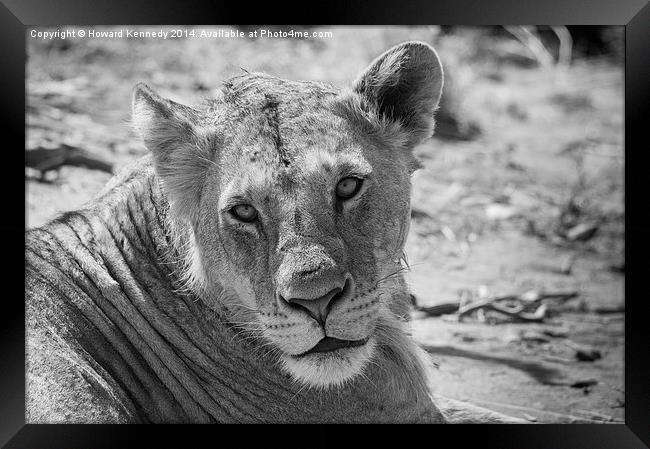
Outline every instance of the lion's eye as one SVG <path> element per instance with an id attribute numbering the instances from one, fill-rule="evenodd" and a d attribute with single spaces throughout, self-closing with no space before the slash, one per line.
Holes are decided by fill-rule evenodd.
<path id="1" fill-rule="evenodd" d="M 336 190 L 336 194 L 338 198 L 343 199 L 349 199 L 355 196 L 359 191 L 362 185 L 362 180 L 358 178 L 352 177 L 348 177 L 342 179 L 337 185 Z"/>
<path id="2" fill-rule="evenodd" d="M 232 215 L 239 220 L 245 222 L 252 222 L 257 218 L 258 214 L 257 210 L 252 206 L 245 204 L 241 204 L 232 208 L 231 211 Z"/>

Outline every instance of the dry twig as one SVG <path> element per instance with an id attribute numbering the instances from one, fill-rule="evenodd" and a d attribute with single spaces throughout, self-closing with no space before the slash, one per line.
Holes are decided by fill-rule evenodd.
<path id="1" fill-rule="evenodd" d="M 104 172 L 113 173 L 113 165 L 109 162 L 95 155 L 88 151 L 66 144 L 62 144 L 58 147 L 52 149 L 40 147 L 26 151 L 25 160 L 25 166 L 39 171 L 43 180 L 46 172 L 60 169 L 64 165 L 75 166 L 104 171 Z"/>
<path id="2" fill-rule="evenodd" d="M 460 300 L 438 304 L 426 307 L 417 306 L 414 296 L 413 301 L 415 309 L 424 313 L 428 316 L 437 316 L 454 314 L 459 320 L 475 312 L 490 310 L 506 315 L 518 321 L 531 322 L 541 322 L 547 317 L 548 306 L 540 302 L 544 300 L 556 300 L 564 302 L 576 297 L 580 294 L 575 291 L 563 292 L 541 293 L 531 291 L 523 294 L 499 296 L 466 303 Z M 501 302 L 517 303 L 514 305 L 505 305 Z"/>

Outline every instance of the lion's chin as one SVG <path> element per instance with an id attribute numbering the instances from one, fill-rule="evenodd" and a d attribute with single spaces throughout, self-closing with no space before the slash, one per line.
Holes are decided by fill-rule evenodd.
<path id="1" fill-rule="evenodd" d="M 281 360 L 283 369 L 298 381 L 311 387 L 325 389 L 339 387 L 350 381 L 362 372 L 374 353 L 376 342 L 372 337 L 363 346 L 341 348 L 330 352 L 319 352 L 298 356 L 283 354 Z"/>

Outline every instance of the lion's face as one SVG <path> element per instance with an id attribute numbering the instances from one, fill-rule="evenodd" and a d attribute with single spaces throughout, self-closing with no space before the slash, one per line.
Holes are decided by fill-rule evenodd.
<path id="1" fill-rule="evenodd" d="M 311 386 L 327 387 L 344 383 L 361 372 L 377 347 L 376 329 L 381 320 L 391 316 L 391 304 L 396 290 L 395 277 L 401 270 L 400 259 L 407 234 L 410 212 L 410 176 L 417 165 L 410 149 L 430 132 L 441 86 L 441 72 L 434 52 L 422 44 L 407 44 L 390 51 L 378 59 L 357 82 L 354 90 L 341 92 L 317 83 L 290 82 L 258 74 L 243 75 L 226 82 L 217 99 L 201 112 L 185 109 L 166 114 L 191 126 L 175 125 L 177 132 L 191 132 L 191 136 L 179 144 L 189 146 L 182 160 L 172 159 L 176 153 L 161 152 L 155 163 L 175 205 L 176 218 L 187 218 L 192 224 L 194 248 L 191 267 L 207 288 L 217 284 L 237 293 L 235 307 L 244 311 L 236 316 L 246 318 L 243 327 L 261 337 L 278 355 L 283 368 L 295 378 Z M 150 100 L 139 103 L 137 91 L 133 109 L 149 103 L 153 94 L 146 90 L 139 95 Z M 439 74 L 433 86 L 420 70 L 435 71 Z M 187 166 L 193 163 L 201 169 L 187 174 Z M 395 86 L 401 80 L 416 93 Z M 180 176 L 174 167 L 185 166 L 186 172 Z M 149 117 L 163 106 L 147 109 Z M 156 135 L 166 134 L 159 126 Z"/>
<path id="2" fill-rule="evenodd" d="M 326 101 L 311 105 L 288 102 L 278 104 L 274 115 L 279 121 L 270 123 L 265 113 L 253 114 L 237 125 L 236 137 L 206 178 L 201 204 L 202 213 L 197 228 L 197 239 L 203 251 L 204 269 L 215 274 L 219 281 L 236 290 L 243 303 L 257 312 L 254 316 L 264 338 L 279 350 L 285 367 L 294 375 L 313 384 L 322 385 L 341 382 L 359 372 L 372 353 L 374 326 L 391 299 L 390 274 L 397 272 L 409 218 L 410 158 L 391 158 L 391 149 L 373 142 L 354 130 L 352 124 L 328 111 Z M 314 117 L 313 125 L 309 122 L 296 132 L 299 123 L 306 114 Z M 275 126 L 282 139 L 280 152 L 273 137 Z M 263 111 L 265 105 L 261 104 L 253 110 Z"/>

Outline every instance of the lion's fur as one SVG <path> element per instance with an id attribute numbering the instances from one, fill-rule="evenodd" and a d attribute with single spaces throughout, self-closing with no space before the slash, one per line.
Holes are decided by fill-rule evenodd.
<path id="1" fill-rule="evenodd" d="M 442 86 L 442 70 L 436 54 L 427 44 L 405 43 L 390 50 L 373 62 L 351 87 L 341 91 L 321 83 L 288 81 L 253 72 L 226 81 L 216 97 L 196 110 L 162 98 L 142 84 L 135 88 L 132 121 L 152 154 L 112 180 L 99 197 L 82 210 L 69 213 L 26 235 L 27 422 L 442 422 L 458 414 L 441 412 L 431 398 L 430 359 L 409 337 L 407 320 L 408 292 L 400 263 L 410 215 L 410 176 L 418 165 L 411 148 L 431 135 Z M 352 293 L 332 305 L 327 321 L 322 326 L 278 297 L 316 298 L 346 278 L 353 284 Z M 301 355 L 326 335 L 346 340 L 370 339 L 366 346 L 311 356 Z M 327 194 L 340 178 L 353 175 L 366 178 L 357 199 L 341 204 Z M 260 222 L 248 226 L 233 219 L 228 210 L 242 198 L 259 208 Z M 487 413 L 480 419 L 498 421 L 502 418 Z"/>

